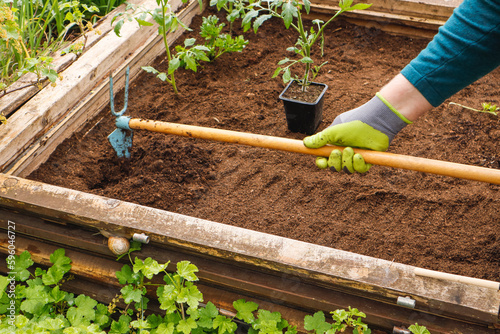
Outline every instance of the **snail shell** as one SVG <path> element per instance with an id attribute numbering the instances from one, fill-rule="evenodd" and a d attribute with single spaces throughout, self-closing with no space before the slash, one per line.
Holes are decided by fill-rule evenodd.
<path id="1" fill-rule="evenodd" d="M 108 247 L 114 255 L 121 255 L 127 253 L 130 247 L 130 244 L 127 238 L 121 237 L 112 236 L 108 238 Z"/>

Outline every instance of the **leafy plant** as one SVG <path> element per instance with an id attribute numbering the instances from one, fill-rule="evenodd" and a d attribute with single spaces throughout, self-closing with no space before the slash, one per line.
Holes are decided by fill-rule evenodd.
<path id="1" fill-rule="evenodd" d="M 28 269 L 33 265 L 30 253 L 26 251 L 18 255 L 8 255 L 7 260 L 9 271 L 9 277 L 0 276 L 0 314 L 5 314 L 10 316 L 0 318 L 0 333 L 48 333 L 56 331 L 67 333 L 77 333 L 81 332 L 94 333 L 104 333 L 101 329 L 105 327 L 109 321 L 107 307 L 87 296 L 82 295 L 76 296 L 60 289 L 61 284 L 72 277 L 67 275 L 71 267 L 71 260 L 65 256 L 64 249 L 57 249 L 50 257 L 51 266 L 47 269 L 36 268 L 33 275 Z M 21 312 L 14 315 L 12 310 Z M 4 288 L 10 286 L 7 293 Z M 15 288 L 12 282 L 16 282 Z"/>
<path id="2" fill-rule="evenodd" d="M 72 10 L 68 11 L 65 17 L 65 21 L 70 22 L 66 27 L 66 31 L 76 26 L 79 30 L 81 36 L 83 36 L 83 42 L 77 42 L 72 44 L 63 50 L 62 53 L 73 53 L 78 56 L 82 54 L 87 42 L 88 37 L 87 33 L 91 31 L 95 31 L 95 33 L 99 35 L 102 33 L 98 30 L 94 30 L 93 26 L 90 20 L 86 19 L 88 14 L 97 13 L 99 12 L 99 8 L 97 6 L 93 5 L 90 6 L 85 4 L 81 4 L 77 1 L 73 1 L 62 4 L 61 8 L 63 9 L 68 8 Z"/>
<path id="3" fill-rule="evenodd" d="M 416 324 L 409 326 L 408 330 L 409 329 L 411 333 L 416 334 L 431 334 L 427 329 L 425 326 L 419 326 L 417 322 Z"/>
<path id="4" fill-rule="evenodd" d="M 248 43 L 241 34 L 235 38 L 231 37 L 231 33 L 227 34 L 221 33 L 225 25 L 223 22 L 219 24 L 219 20 L 215 14 L 207 17 L 203 17 L 200 34 L 205 40 L 205 45 L 207 48 L 207 55 L 211 62 L 226 52 L 241 52 Z"/>
<path id="5" fill-rule="evenodd" d="M 64 249 L 57 249 L 50 257 L 51 266 L 47 269 L 38 268 L 30 270 L 34 263 L 28 251 L 7 257 L 7 266 L 10 276 L 0 276 L 0 333 L 61 333 L 68 334 L 77 333 L 104 334 L 149 333 L 153 334 L 170 333 L 189 333 L 228 334 L 235 333 L 238 327 L 236 320 L 247 325 L 249 334 L 266 333 L 274 333 L 297 334 L 296 326 L 291 326 L 279 313 L 259 308 L 257 303 L 240 299 L 232 303 L 236 313 L 232 318 L 222 314 L 211 301 L 204 303 L 203 295 L 196 286 L 198 268 L 187 260 L 176 263 L 174 272 L 168 271 L 170 262 L 160 263 L 150 257 L 143 259 L 136 257 L 132 259 L 131 253 L 141 249 L 141 243 L 132 242 L 129 252 L 118 257 L 128 256 L 131 265 L 126 264 L 115 274 L 122 287 L 120 293 L 107 306 L 85 295 L 75 295 L 61 289 L 61 284 L 70 279 L 71 260 L 65 255 Z M 372 332 L 363 321 L 365 314 L 350 306 L 347 310 L 340 309 L 331 312 L 333 322 L 327 322 L 323 311 L 304 317 L 304 328 L 317 334 L 332 334 L 344 332 L 347 328 L 351 328 L 354 334 L 368 334 Z M 156 294 L 162 314 L 146 313 L 148 306 L 147 294 Z M 430 334 L 425 327 L 417 324 L 408 327 L 415 334 Z M 122 300 L 125 306 L 119 309 L 116 304 Z"/>
<path id="6" fill-rule="evenodd" d="M 467 109 L 479 112 L 489 113 L 496 116 L 500 110 L 500 107 L 497 107 L 497 105 L 491 103 L 483 102 L 481 106 L 482 108 L 483 109 L 478 109 L 470 107 L 460 104 L 452 102 L 448 103 L 451 105 L 456 105 L 461 107 Z"/>
<path id="7" fill-rule="evenodd" d="M 225 10 L 227 14 L 226 18 L 229 23 L 229 34 L 232 35 L 233 29 L 233 25 L 236 19 L 243 18 L 251 7 L 255 0 L 211 0 L 210 5 L 211 7 L 215 6 L 218 11 Z"/>
<path id="8" fill-rule="evenodd" d="M 157 70 L 149 66 L 143 68 L 145 71 L 157 74 L 158 78 L 171 84 L 176 94 L 178 93 L 174 72 L 180 67 L 181 63 L 180 58 L 174 58 L 171 54 L 167 37 L 168 33 L 176 31 L 180 27 L 181 27 L 188 31 L 192 30 L 182 22 L 172 10 L 168 0 L 156 0 L 159 7 L 152 10 L 141 8 L 137 8 L 130 4 L 127 6 L 127 10 L 132 10 L 132 14 L 126 13 L 119 13 L 112 19 L 112 23 L 116 21 L 117 22 L 114 29 L 115 33 L 120 37 L 120 31 L 126 19 L 129 21 L 135 20 L 140 26 L 151 26 L 154 24 L 146 20 L 150 16 L 158 25 L 158 34 L 162 37 L 166 53 L 166 58 L 168 65 L 168 71 L 165 73 Z M 199 0 L 200 8 L 202 7 L 202 1 Z M 187 0 L 182 0 L 183 4 L 187 2 Z"/>
<path id="9" fill-rule="evenodd" d="M 365 323 L 361 320 L 367 316 L 364 313 L 359 311 L 358 309 L 349 307 L 348 310 L 340 309 L 330 312 L 333 319 L 333 323 L 327 322 L 324 313 L 320 311 L 315 313 L 313 316 L 305 316 L 304 323 L 304 328 L 307 330 L 313 331 L 317 334 L 324 334 L 322 333 L 334 334 L 338 332 L 342 333 L 348 328 L 353 328 L 353 334 L 369 334 L 372 332 Z"/>
<path id="10" fill-rule="evenodd" d="M 285 58 L 278 63 L 278 67 L 274 73 L 273 77 L 277 77 L 281 72 L 284 83 L 286 83 L 292 80 L 291 67 L 297 64 L 304 65 L 304 73 L 301 79 L 295 78 L 302 86 L 304 91 L 316 76 L 321 68 L 326 62 L 318 66 L 314 66 L 314 61 L 311 55 L 312 47 L 321 39 L 321 49 L 323 49 L 324 39 L 324 29 L 336 18 L 341 14 L 348 11 L 368 9 L 372 4 L 357 3 L 353 5 L 353 0 L 340 0 L 339 5 L 340 9 L 327 21 L 317 20 L 312 21 L 313 25 L 309 31 L 305 28 L 302 16 L 302 8 L 309 14 L 311 2 L 308 0 L 301 1 L 297 0 L 284 1 L 280 0 L 271 0 L 269 1 L 261 1 L 251 4 L 250 9 L 245 15 L 242 20 L 242 24 L 246 32 L 252 25 L 255 33 L 264 22 L 272 17 L 276 17 L 282 19 L 286 29 L 292 27 L 298 34 L 298 38 L 296 43 L 293 47 L 289 47 L 287 50 L 299 55 L 301 59 L 295 60 Z M 288 66 L 281 67 L 286 64 Z"/>

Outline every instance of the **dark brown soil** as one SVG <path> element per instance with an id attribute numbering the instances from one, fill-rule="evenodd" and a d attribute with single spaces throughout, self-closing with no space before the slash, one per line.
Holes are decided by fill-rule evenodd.
<path id="1" fill-rule="evenodd" d="M 130 160 L 119 160 L 105 137 L 114 130 L 114 121 L 107 108 L 84 128 L 62 144 L 45 164 L 31 175 L 32 179 L 215 221 L 384 259 L 446 272 L 500 281 L 500 211 L 499 186 L 495 185 L 378 166 L 361 176 L 317 170 L 313 156 L 136 131 Z M 296 42 L 295 32 L 284 29 L 281 22 L 266 22 L 256 34 L 249 32 L 244 35 L 251 42 L 242 53 L 225 54 L 212 63 L 204 64 L 198 73 L 182 70 L 177 73 L 180 95 L 174 95 L 170 86 L 145 73 L 131 85 L 128 114 L 136 117 L 299 139 L 305 135 L 288 131 L 282 104 L 277 98 L 285 86 L 281 80 L 271 78 L 280 59 L 294 56 L 284 50 Z M 322 130 L 338 115 L 367 101 L 425 47 L 428 41 L 388 35 L 378 30 L 358 27 L 338 20 L 327 30 L 324 61 L 328 61 L 315 81 L 326 83 L 329 87 L 325 97 Z M 500 168 L 500 130 L 498 117 L 447 105 L 451 101 L 479 108 L 482 102 L 500 103 L 500 69 L 497 69 L 402 131 L 393 142 L 389 152 L 494 168 Z M 199 37 L 197 29 L 202 19 L 196 18 L 188 37 Z M 116 96 L 118 111 L 122 107 L 123 93 Z M 166 63 L 159 61 L 157 66 L 166 71 Z"/>

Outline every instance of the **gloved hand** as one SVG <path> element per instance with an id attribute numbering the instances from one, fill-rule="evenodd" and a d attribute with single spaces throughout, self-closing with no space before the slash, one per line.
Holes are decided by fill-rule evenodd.
<path id="1" fill-rule="evenodd" d="M 348 111 L 337 116 L 331 125 L 326 129 L 314 135 L 306 137 L 303 141 L 305 146 L 309 148 L 318 148 L 328 144 L 339 146 L 349 146 L 341 152 L 338 150 L 333 150 L 329 158 L 319 157 L 316 160 L 316 165 L 320 168 L 324 169 L 328 167 L 334 170 L 339 171 L 343 170 L 350 173 L 358 172 L 363 173 L 368 171 L 371 165 L 366 163 L 360 154 L 355 154 L 351 147 L 354 147 L 379 151 L 386 151 L 395 135 L 407 125 L 412 123 L 391 106 L 378 92 L 375 97 L 363 105 L 355 109 Z"/>

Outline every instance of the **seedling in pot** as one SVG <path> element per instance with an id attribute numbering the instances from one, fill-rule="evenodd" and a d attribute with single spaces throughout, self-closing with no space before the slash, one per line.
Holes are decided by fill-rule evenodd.
<path id="1" fill-rule="evenodd" d="M 291 27 L 296 30 L 299 36 L 295 45 L 286 50 L 294 52 L 301 57 L 298 61 L 285 58 L 278 63 L 278 67 L 274 73 L 273 77 L 277 77 L 281 72 L 284 83 L 286 83 L 292 80 L 291 67 L 297 64 L 301 64 L 305 67 L 302 78 L 295 78 L 305 91 L 311 82 L 316 76 L 321 68 L 326 62 L 318 66 L 314 66 L 314 61 L 311 55 L 311 51 L 314 46 L 319 40 L 323 51 L 324 39 L 324 31 L 327 26 L 342 13 L 355 10 L 361 10 L 369 8 L 371 4 L 358 3 L 353 5 L 353 0 L 340 0 L 339 5 L 340 9 L 327 21 L 317 20 L 312 21 L 313 25 L 309 31 L 305 28 L 302 15 L 303 7 L 308 15 L 311 4 L 309 0 L 300 1 L 296 0 L 285 1 L 277 0 L 272 0 L 268 1 L 260 1 L 251 5 L 251 10 L 249 10 L 243 19 L 242 24 L 246 32 L 252 25 L 255 32 L 267 20 L 273 17 L 279 18 L 283 20 L 286 29 Z M 287 66 L 281 67 L 286 64 Z"/>

